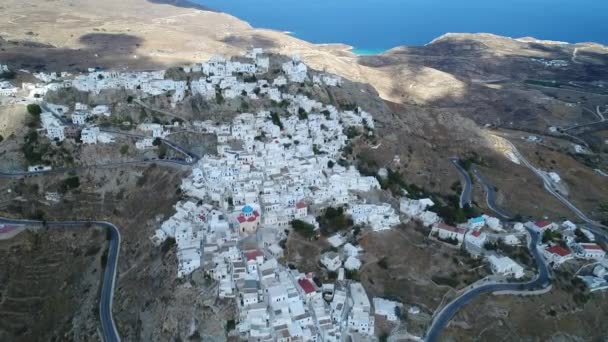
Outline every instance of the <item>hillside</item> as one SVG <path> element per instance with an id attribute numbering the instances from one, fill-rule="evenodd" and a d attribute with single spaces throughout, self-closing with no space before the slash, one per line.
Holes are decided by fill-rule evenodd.
<path id="1" fill-rule="evenodd" d="M 396 173 L 398 186 L 434 198 L 447 211 L 456 211 L 461 188 L 459 174 L 449 158 L 458 157 L 470 167 L 475 167 L 492 182 L 497 204 L 522 221 L 540 219 L 581 221 L 576 215 L 547 191 L 537 174 L 511 158 L 514 147 L 536 167 L 559 174 L 568 199 L 594 220 L 608 222 L 608 215 L 601 205 L 608 202 L 608 183 L 601 172 L 608 172 L 608 76 L 608 47 L 594 43 L 565 44 L 528 38 L 515 39 L 488 34 L 447 33 L 423 46 L 400 46 L 375 56 L 356 56 L 345 45 L 315 45 L 280 32 L 256 28 L 228 14 L 209 11 L 183 0 L 60 0 L 29 2 L 6 0 L 0 5 L 0 62 L 17 71 L 13 82 L 33 82 L 32 72 L 69 71 L 79 74 L 92 67 L 123 71 L 167 69 L 171 79 L 190 82 L 194 76 L 185 74 L 183 66 L 219 55 L 238 56 L 257 46 L 278 60 L 273 77 L 280 73 L 280 63 L 297 54 L 313 73 L 325 72 L 342 76 L 341 87 L 317 87 L 309 83 L 284 88 L 293 95 L 304 94 L 320 102 L 340 107 L 359 107 L 373 115 L 375 126 L 372 136 L 358 134 L 350 141 L 344 162 L 356 166 L 360 173 L 375 177 L 382 168 Z M 191 167 L 181 165 L 173 169 L 161 163 L 78 170 L 82 187 L 64 194 L 56 204 L 41 199 L 46 193 L 60 191 L 67 181 L 62 173 L 19 180 L 0 177 L 0 216 L 41 217 L 54 221 L 78 217 L 107 219 L 124 228 L 114 310 L 116 322 L 125 340 L 222 340 L 235 309 L 233 301 L 216 299 L 214 285 L 198 271 L 185 281 L 174 278 L 178 250 L 170 239 L 158 249 L 150 240 L 160 222 L 173 214 L 175 202 L 185 199 L 179 186 Z M 375 295 L 389 295 L 404 302 L 420 302 L 425 317 L 412 325 L 421 336 L 436 306 L 452 294 L 452 287 L 434 281 L 460 272 L 456 287 L 463 288 L 485 274 L 481 269 L 469 273 L 468 265 L 478 265 L 471 259 L 461 259 L 460 251 L 428 239 L 429 231 L 415 223 L 401 225 L 386 235 L 363 235 L 358 241 L 368 249 L 360 281 Z M 187 92 L 183 100 L 172 108 L 168 94 L 133 100 L 134 92 L 116 91 L 82 94 L 72 88 L 47 93 L 46 101 L 63 105 L 109 103 L 116 120 L 94 122 L 122 128 L 153 120 L 167 124 L 183 121 L 229 122 L 240 112 L 265 109 L 285 111 L 277 101 L 241 99 L 210 101 Z M 469 338 L 485 328 L 486 320 L 473 316 L 480 307 L 502 320 L 488 329 L 487 336 L 501 335 L 506 328 L 517 332 L 510 340 L 550 338 L 546 333 L 535 332 L 524 319 L 510 320 L 503 313 L 544 315 L 543 324 L 551 324 L 546 312 L 558 306 L 557 299 L 541 307 L 542 297 L 535 297 L 534 306 L 522 299 L 482 297 L 461 312 L 444 336 L 457 340 Z M 82 312 L 94 303 L 99 250 L 80 257 L 77 269 L 52 272 L 29 266 L 23 276 L 7 263 L 2 265 L 15 283 L 22 284 L 24 277 L 41 278 L 45 282 L 23 294 L 8 285 L 10 297 L 31 299 L 69 275 L 71 281 L 63 286 L 72 297 L 83 293 L 88 303 L 84 310 L 70 301 L 60 308 L 62 316 Z M 26 261 L 58 268 L 59 260 L 78 255 L 101 237 L 95 235 L 68 248 L 58 242 L 78 240 L 64 232 L 52 240 L 47 232 L 19 236 L 18 240 L 0 243 L 0 252 L 25 251 Z M 20 103 L 0 104 L 0 157 L 4 162 L 1 171 L 22 169 L 26 163 L 22 146 L 28 134 L 28 113 Z M 71 329 L 68 322 L 43 321 L 24 332 L 31 320 L 21 319 L 12 326 L 3 327 L 6 336 L 39 339 L 66 335 L 83 341 L 95 334 L 96 315 L 88 314 Z M 80 144 L 70 141 L 52 148 L 69 153 L 73 165 L 157 157 L 156 151 L 140 152 L 132 148 L 118 156 L 115 148 Z M 202 155 L 217 149 L 218 139 L 214 134 L 193 134 L 186 130 L 174 134 L 170 139 Z M 582 321 L 592 316 L 597 306 L 572 301 L 558 310 L 564 318 Z M 493 214 L 480 181 L 472 179 L 472 212 Z M 292 233 L 288 246 L 300 262 L 311 252 L 310 241 L 299 245 Z M 64 297 L 53 294 L 33 302 L 48 317 L 51 303 Z M 585 338 L 585 330 L 574 324 L 560 328 L 566 337 Z M 59 167 L 68 159 L 54 151 L 43 160 Z M 47 254 L 36 255 L 40 238 L 53 243 Z M 378 197 L 387 196 L 395 205 L 398 196 L 389 185 Z M 327 250 L 325 240 L 317 242 L 315 253 Z M 552 294 L 569 299 L 567 291 L 560 288 Z M 316 259 L 307 260 L 311 269 L 320 268 Z M 119 144 L 134 144 L 133 138 L 121 138 Z M 388 268 L 376 265 L 381 260 L 391 263 Z M 401 270 L 406 276 L 394 276 L 393 270 Z M 76 271 L 94 274 L 78 277 Z"/>

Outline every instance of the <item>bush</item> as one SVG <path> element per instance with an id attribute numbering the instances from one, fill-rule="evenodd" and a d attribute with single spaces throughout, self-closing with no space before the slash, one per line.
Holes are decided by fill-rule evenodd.
<path id="1" fill-rule="evenodd" d="M 306 120 L 308 117 L 308 115 L 306 111 L 301 107 L 299 107 L 298 112 L 299 121 L 300 120 Z"/>
<path id="2" fill-rule="evenodd" d="M 359 281 L 359 275 L 357 270 L 345 270 L 345 278 L 348 279 L 352 280 Z"/>
<path id="3" fill-rule="evenodd" d="M 41 108 L 38 104 L 29 104 L 28 103 L 27 108 L 28 113 L 34 116 L 38 117 L 42 113 L 42 109 Z"/>
<path id="4" fill-rule="evenodd" d="M 328 207 L 325 211 L 324 215 L 317 218 L 321 228 L 321 232 L 326 236 L 330 235 L 338 231 L 343 230 L 350 228 L 353 224 L 352 220 L 346 217 L 344 213 L 344 209 L 341 207 L 336 208 Z"/>
<path id="5" fill-rule="evenodd" d="M 129 150 L 129 146 L 125 144 L 120 147 L 120 153 L 124 155 L 125 154 L 127 154 Z"/>
<path id="6" fill-rule="evenodd" d="M 62 184 L 62 188 L 63 192 L 65 192 L 78 188 L 80 185 L 79 177 L 77 176 L 73 176 L 65 179 L 64 180 Z"/>
<path id="7" fill-rule="evenodd" d="M 132 98 L 134 97 L 129 95 L 126 100 L 128 104 L 132 103 L 134 98 Z"/>
<path id="8" fill-rule="evenodd" d="M 283 125 L 279 116 L 278 113 L 274 112 L 271 113 L 271 118 L 274 125 L 279 126 L 282 131 L 283 129 Z"/>
<path id="9" fill-rule="evenodd" d="M 176 245 L 176 241 L 175 238 L 169 237 L 163 242 L 161 246 L 161 250 L 162 254 L 165 254 L 170 250 Z"/>
<path id="10" fill-rule="evenodd" d="M 228 320 L 226 324 L 226 331 L 229 332 L 235 329 L 236 327 L 236 325 L 235 320 Z"/>
<path id="11" fill-rule="evenodd" d="M 388 261 L 387 257 L 383 257 L 378 263 L 379 267 L 381 267 L 383 269 L 388 269 Z"/>
<path id="12" fill-rule="evenodd" d="M 158 156 L 160 159 L 164 159 L 166 156 L 167 152 L 167 148 L 165 144 L 161 144 L 158 149 Z"/>
<path id="13" fill-rule="evenodd" d="M 292 222 L 291 220 L 291 225 L 294 230 L 301 235 L 307 238 L 310 238 L 314 236 L 314 226 L 310 224 L 300 220 L 293 220 Z"/>

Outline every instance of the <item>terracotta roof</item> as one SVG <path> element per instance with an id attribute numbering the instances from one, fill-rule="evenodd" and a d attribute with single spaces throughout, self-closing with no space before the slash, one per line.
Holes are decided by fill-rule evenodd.
<path id="1" fill-rule="evenodd" d="M 474 230 L 471 234 L 475 237 L 479 237 L 481 235 L 481 231 L 477 230 Z"/>
<path id="2" fill-rule="evenodd" d="M 304 291 L 307 294 L 315 291 L 315 288 L 313 284 L 307 279 L 301 279 L 297 281 L 300 286 Z"/>
<path id="3" fill-rule="evenodd" d="M 590 250 L 602 250 L 602 249 L 599 245 L 592 243 L 581 243 L 580 245 L 583 249 Z"/>
<path id="4" fill-rule="evenodd" d="M 438 224 L 438 228 L 441 229 L 446 230 L 460 234 L 464 234 L 466 230 L 462 228 L 459 228 L 452 226 L 446 224 L 441 222 L 441 223 Z"/>
<path id="5" fill-rule="evenodd" d="M 255 260 L 258 256 L 262 256 L 263 255 L 259 250 L 256 250 L 252 251 L 245 253 L 246 258 L 248 261 Z"/>
<path id="6" fill-rule="evenodd" d="M 296 208 L 299 209 L 306 208 L 307 206 L 304 202 L 300 201 L 301 202 L 296 203 Z"/>
<path id="7" fill-rule="evenodd" d="M 6 233 L 12 231 L 16 229 L 15 227 L 8 225 L 4 225 L 6 226 L 0 227 L 0 233 Z"/>
<path id="8" fill-rule="evenodd" d="M 556 246 L 558 245 L 546 248 L 546 250 L 552 254 L 556 254 L 563 257 L 571 254 L 568 250 L 560 246 Z"/>
<path id="9" fill-rule="evenodd" d="M 540 228 L 544 228 L 553 223 L 547 220 L 541 220 L 536 222 L 535 221 L 535 225 Z"/>
<path id="10" fill-rule="evenodd" d="M 246 220 L 247 219 L 243 216 L 238 216 L 237 219 L 239 222 L 240 223 L 244 223 Z"/>

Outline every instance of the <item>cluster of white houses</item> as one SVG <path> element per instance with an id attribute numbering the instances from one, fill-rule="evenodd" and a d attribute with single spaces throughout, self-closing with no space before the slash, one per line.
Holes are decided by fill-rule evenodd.
<path id="1" fill-rule="evenodd" d="M 3 76 L 11 72 L 7 65 L 0 64 L 0 96 L 9 97 L 9 96 L 13 96 L 20 91 L 20 89 L 12 84 L 8 81 L 2 79 Z"/>
<path id="2" fill-rule="evenodd" d="M 356 340 L 370 340 L 374 334 L 376 314 L 390 321 L 398 321 L 402 304 L 381 298 L 373 298 L 373 305 L 360 283 L 344 279 L 343 271 L 334 283 L 321 283 L 311 274 L 304 274 L 295 269 L 286 268 L 278 262 L 282 255 L 282 249 L 276 244 L 277 238 L 282 238 L 281 230 L 260 227 L 254 236 L 241 229 L 242 218 L 255 221 L 259 216 L 258 209 L 246 204 L 236 213 L 224 214 L 221 209 L 192 200 L 179 202 L 176 206 L 176 213 L 162 224 L 153 237 L 153 242 L 160 246 L 169 237 L 174 238 L 177 245 L 178 267 L 178 276 L 182 277 L 199 268 L 219 283 L 218 296 L 222 298 L 234 298 L 238 308 L 238 323 L 236 328 L 241 338 L 264 341 L 342 341 L 350 336 Z M 336 234 L 333 239 L 336 244 L 343 245 L 345 240 Z M 360 249 L 351 245 L 345 244 L 353 249 L 350 253 L 358 253 Z M 256 238 L 248 242 L 242 239 L 243 235 Z"/>
<path id="3" fill-rule="evenodd" d="M 507 245 L 516 246 L 522 245 L 522 240 L 527 237 L 526 228 L 544 235 L 549 231 L 557 233 L 562 238 L 558 241 L 549 240 L 534 247 L 538 249 L 548 264 L 556 268 L 565 262 L 576 258 L 592 260 L 602 263 L 607 263 L 606 253 L 600 245 L 595 242 L 594 233 L 569 221 L 565 221 L 560 224 L 546 220 L 523 223 L 510 223 L 509 231 L 505 231 L 503 225 L 495 218 L 484 215 L 479 217 L 469 219 L 466 223 L 455 226 L 449 225 L 439 221 L 433 224 L 430 237 L 459 246 L 463 245 L 466 250 L 475 256 L 484 256 L 488 262 L 492 271 L 497 274 L 518 278 L 524 275 L 524 268 L 509 257 L 497 255 L 493 252 L 486 249 L 486 243 L 495 243 L 499 240 Z M 402 201 L 402 209 L 411 210 L 415 202 L 407 199 Z"/>
<path id="4" fill-rule="evenodd" d="M 376 230 L 388 229 L 400 222 L 398 214 L 387 204 L 372 205 L 360 202 L 353 192 L 364 192 L 381 188 L 376 178 L 362 176 L 355 168 L 339 166 L 337 162 L 347 141 L 346 130 L 350 126 L 373 129 L 373 117 L 362 110 L 342 111 L 301 95 L 296 96 L 279 92 L 277 87 L 290 82 L 302 82 L 308 77 L 306 65 L 294 59 L 281 65 L 286 76 L 279 75 L 273 82 L 258 79 L 256 84 L 281 101 L 286 101 L 288 116 L 279 116 L 266 111 L 239 114 L 230 123 L 194 122 L 193 128 L 217 136 L 217 154 L 203 156 L 192 169 L 191 175 L 184 179 L 181 186 L 183 193 L 193 199 L 176 204 L 176 213 L 163 223 L 152 238 L 159 246 L 168 238 L 174 238 L 177 244 L 178 276 L 183 277 L 200 268 L 208 275 L 219 282 L 218 297 L 236 299 L 239 311 L 237 330 L 242 337 L 255 340 L 341 341 L 346 335 L 366 341 L 374 334 L 375 314 L 383 315 L 389 320 L 397 320 L 399 303 L 376 298 L 376 312 L 361 284 L 345 279 L 344 269 L 355 270 L 362 266 L 358 256 L 361 249 L 343 241 L 337 242 L 344 250 L 336 270 L 340 270 L 337 283 L 319 284 L 311 274 L 304 274 L 277 263 L 284 253 L 280 243 L 293 220 L 301 220 L 319 228 L 311 208 L 321 209 L 327 206 L 344 206 L 357 224 L 365 224 Z M 185 68 L 186 73 L 203 73 L 207 76 L 198 83 L 198 89 L 206 88 L 210 97 L 221 91 L 224 97 L 230 97 L 229 89 L 238 89 L 235 96 L 249 96 L 258 92 L 236 79 L 234 73 L 256 73 L 267 69 L 269 63 L 258 53 L 250 55 L 256 63 L 230 62 L 220 58 Z M 313 83 L 327 85 L 340 85 L 339 78 L 320 74 Z M 162 126 L 147 125 L 138 128 L 159 137 L 165 136 Z M 256 244 L 248 247 L 242 243 L 253 238 Z M 203 84 L 218 84 L 210 88 Z"/>
<path id="5" fill-rule="evenodd" d="M 268 73 L 271 59 L 264 55 L 262 49 L 253 49 L 243 58 L 236 60 L 217 56 L 208 61 L 184 67 L 183 71 L 191 75 L 189 81 L 168 79 L 166 71 L 125 72 L 90 69 L 88 73 L 80 74 L 75 76 L 69 73 L 37 73 L 33 75 L 43 83 L 23 83 L 22 88 L 30 93 L 25 100 L 41 103 L 46 92 L 63 88 L 74 88 L 80 91 L 98 94 L 105 90 L 120 89 L 127 90 L 142 98 L 166 94 L 170 95 L 170 104 L 174 106 L 185 98 L 186 94 L 201 95 L 207 99 L 214 99 L 217 95 L 229 99 L 244 96 L 254 99 L 264 95 L 276 102 L 287 101 L 291 104 L 288 109 L 289 113 L 294 114 L 302 110 L 307 112 L 316 111 L 320 113 L 321 104 L 302 95 L 293 95 L 281 92 L 279 88 L 289 82 L 303 82 L 310 79 L 308 69 L 297 57 L 281 65 L 283 73 L 272 79 L 257 79 L 255 75 Z M 112 142 L 111 137 L 88 124 L 92 116 L 111 116 L 108 106 L 102 105 L 89 109 L 87 105 L 76 103 L 70 115 L 70 107 L 47 104 L 49 109 L 44 116 L 43 129 L 51 140 L 65 140 L 68 123 L 61 119 L 68 115 L 73 124 L 79 130 L 85 128 L 85 143 Z M 329 134 L 337 130 L 335 120 L 322 121 L 318 115 L 309 120 L 311 125 L 316 125 L 316 130 L 326 129 L 328 134 L 314 133 L 311 142 L 326 150 L 337 151 L 344 142 L 339 140 L 323 141 Z M 348 125 L 365 125 L 373 129 L 373 121 L 370 114 L 358 110 L 340 113 L 340 118 Z M 316 74 L 311 77 L 315 85 L 339 86 L 342 80 L 337 76 L 325 74 Z M 284 123 L 286 131 L 296 131 L 302 127 L 295 119 L 287 119 Z M 278 138 L 278 127 L 266 123 L 262 132 Z M 144 138 L 135 143 L 138 149 L 152 148 L 153 139 Z M 235 125 L 228 134 L 246 141 L 251 138 L 244 133 L 231 133 L 240 129 Z M 305 150 L 312 151 L 312 144 L 303 144 L 297 148 L 304 154 Z M 327 109 L 334 120 L 338 116 L 338 112 L 330 105 Z M 9 92 L 8 84 L 1 83 L 7 89 L 3 92 Z M 159 136 L 153 129 L 153 138 Z M 251 143 L 246 151 L 251 153 Z M 243 124 L 242 128 L 251 130 Z M 296 145 L 301 141 L 294 139 Z"/>

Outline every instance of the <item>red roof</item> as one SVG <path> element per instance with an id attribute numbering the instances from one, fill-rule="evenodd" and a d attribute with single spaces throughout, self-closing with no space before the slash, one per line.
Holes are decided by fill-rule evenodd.
<path id="1" fill-rule="evenodd" d="M 584 243 L 580 244 L 581 247 L 587 250 L 602 250 L 602 249 L 599 245 L 592 243 Z"/>
<path id="2" fill-rule="evenodd" d="M 461 234 L 464 234 L 466 230 L 462 228 L 459 228 L 448 225 L 444 223 L 440 222 L 438 225 L 439 228 L 445 230 Z"/>
<path id="3" fill-rule="evenodd" d="M 12 226 L 8 225 L 1 227 L 0 228 L 0 233 L 5 233 L 15 230 L 16 228 Z"/>
<path id="4" fill-rule="evenodd" d="M 560 246 L 556 246 L 558 245 L 546 248 L 547 251 L 553 254 L 556 254 L 563 257 L 569 255 L 570 255 L 570 251 Z"/>
<path id="5" fill-rule="evenodd" d="M 253 215 L 248 217 L 246 217 L 241 213 L 237 218 L 237 220 L 240 222 L 238 223 L 250 222 L 254 222 L 260 215 L 258 211 L 253 211 Z"/>
<path id="6" fill-rule="evenodd" d="M 246 258 L 248 261 L 255 260 L 258 256 L 262 256 L 263 255 L 259 250 L 256 250 L 252 251 L 245 253 Z"/>
<path id="7" fill-rule="evenodd" d="M 300 286 L 304 291 L 307 294 L 315 291 L 315 286 L 307 279 L 301 279 L 297 281 Z"/>
<path id="8" fill-rule="evenodd" d="M 307 206 L 304 202 L 300 201 L 301 202 L 296 203 L 296 208 L 299 209 L 306 208 Z"/>
<path id="9" fill-rule="evenodd" d="M 472 233 L 473 236 L 475 237 L 479 237 L 481 235 L 481 231 L 478 230 L 474 230 Z"/>
<path id="10" fill-rule="evenodd" d="M 535 225 L 540 228 L 544 228 L 553 223 L 547 220 L 542 220 L 540 221 L 535 222 Z"/>

